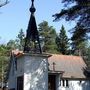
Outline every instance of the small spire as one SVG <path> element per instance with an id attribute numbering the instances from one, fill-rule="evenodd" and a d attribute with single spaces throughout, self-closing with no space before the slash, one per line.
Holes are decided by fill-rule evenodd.
<path id="1" fill-rule="evenodd" d="M 38 53 L 42 53 L 40 42 L 39 38 L 39 34 L 37 28 L 36 22 L 35 18 L 34 13 L 36 10 L 34 6 L 34 0 L 30 0 L 32 1 L 32 4 L 30 10 L 31 14 L 28 26 L 26 36 L 24 48 L 24 52 Z"/>
<path id="2" fill-rule="evenodd" d="M 30 0 L 32 1 L 32 4 L 30 10 L 31 13 L 34 13 L 36 10 L 34 6 L 34 0 Z"/>
<path id="3" fill-rule="evenodd" d="M 34 1 L 35 0 L 31 0 L 33 4 Z"/>

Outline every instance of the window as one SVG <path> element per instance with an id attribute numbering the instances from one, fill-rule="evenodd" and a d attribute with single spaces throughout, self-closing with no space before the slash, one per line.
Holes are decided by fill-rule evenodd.
<path id="1" fill-rule="evenodd" d="M 64 80 L 60 81 L 61 84 L 59 85 L 65 87 L 69 87 L 69 83 L 68 80 Z"/>
<path id="2" fill-rule="evenodd" d="M 65 80 L 62 80 L 62 84 L 64 88 L 65 85 Z"/>
<path id="3" fill-rule="evenodd" d="M 83 82 L 80 80 L 79 83 L 79 85 Z"/>
<path id="4" fill-rule="evenodd" d="M 69 87 L 68 80 L 66 80 L 66 87 Z"/>
<path id="5" fill-rule="evenodd" d="M 60 87 L 61 85 L 61 79 L 60 81 Z"/>

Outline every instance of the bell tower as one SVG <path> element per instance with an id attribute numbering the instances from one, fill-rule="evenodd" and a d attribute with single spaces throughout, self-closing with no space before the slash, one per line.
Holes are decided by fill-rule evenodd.
<path id="1" fill-rule="evenodd" d="M 31 14 L 28 26 L 26 34 L 25 43 L 24 48 L 24 52 L 27 53 L 40 53 L 41 55 L 42 52 L 39 38 L 39 34 L 37 28 L 36 22 L 35 18 L 34 13 L 36 10 L 34 6 L 34 0 L 31 0 L 32 4 L 30 10 Z"/>
<path id="2" fill-rule="evenodd" d="M 51 55 L 42 53 L 42 52 L 39 39 L 39 34 L 38 32 L 35 18 L 34 13 L 37 10 L 34 7 L 34 0 L 31 0 L 31 6 L 30 10 L 31 14 L 27 30 L 26 35 L 24 49 L 24 53 L 19 53 L 14 55 L 11 59 L 11 65 L 9 73 L 8 82 L 8 89 L 11 90 L 48 90 L 48 57 L 52 56 Z M 18 68 L 14 70 L 16 70 L 14 74 L 13 72 L 15 66 L 13 66 L 14 64 L 14 59 L 16 62 L 16 67 Z"/>

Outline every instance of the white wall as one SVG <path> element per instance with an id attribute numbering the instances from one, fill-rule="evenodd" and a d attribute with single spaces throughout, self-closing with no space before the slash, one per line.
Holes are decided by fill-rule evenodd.
<path id="1" fill-rule="evenodd" d="M 57 74 L 56 77 L 56 90 L 61 90 L 60 87 L 60 83 L 61 85 L 60 80 L 60 74 Z"/>
<path id="2" fill-rule="evenodd" d="M 20 76 L 24 75 L 24 56 L 17 59 L 17 77 Z"/>
<path id="3" fill-rule="evenodd" d="M 41 57 L 37 56 L 25 56 L 24 63 L 24 90 L 48 90 L 48 65 L 47 58 L 46 57 L 42 57 L 41 55 Z"/>
<path id="4" fill-rule="evenodd" d="M 14 62 L 12 61 L 10 70 L 9 74 L 8 83 L 8 89 L 15 88 L 16 86 L 16 82 L 15 71 Z"/>
<path id="5" fill-rule="evenodd" d="M 69 80 L 69 87 L 64 86 L 63 88 L 62 84 L 62 80 L 61 83 L 61 85 L 59 90 L 90 90 L 90 81 L 81 81 L 81 82 L 77 80 Z"/>
<path id="6" fill-rule="evenodd" d="M 9 75 L 8 84 L 8 89 L 15 88 L 15 90 L 17 90 L 17 78 L 18 76 L 22 76 L 23 74 L 24 78 L 24 90 L 48 90 L 48 65 L 47 56 L 39 55 L 41 56 L 37 55 L 36 56 L 32 55 L 31 56 L 29 55 L 25 55 L 17 59 L 17 70 L 15 73 L 14 69 L 15 71 L 14 67 L 15 68 L 13 65 L 13 62 L 11 68 Z"/>

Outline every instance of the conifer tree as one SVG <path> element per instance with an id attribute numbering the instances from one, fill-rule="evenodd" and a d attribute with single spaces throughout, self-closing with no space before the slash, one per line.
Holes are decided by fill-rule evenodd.
<path id="1" fill-rule="evenodd" d="M 20 28 L 19 34 L 17 36 L 16 42 L 17 42 L 19 50 L 23 50 L 24 44 L 25 35 L 22 28 L 21 30 Z"/>
<path id="2" fill-rule="evenodd" d="M 39 29 L 40 38 L 42 50 L 44 52 L 52 53 L 56 53 L 57 52 L 56 47 L 55 39 L 56 37 L 56 33 L 55 29 L 51 26 L 49 26 L 47 21 L 44 21 L 40 23 L 39 26 L 38 31 Z"/>
<path id="3" fill-rule="evenodd" d="M 72 42 L 72 49 L 73 53 L 77 53 L 78 56 L 80 52 L 83 56 L 82 52 L 82 49 L 84 49 L 85 45 L 86 45 L 86 42 L 84 42 L 88 39 L 86 38 L 87 34 L 86 31 L 87 29 L 83 26 L 79 24 L 77 24 L 77 25 L 74 29 L 73 34 L 71 38 Z M 82 48 L 82 47 L 83 47 L 83 48 Z"/>
<path id="4" fill-rule="evenodd" d="M 2 7 L 9 3 L 9 1 L 7 0 L 0 0 L 0 7 Z"/>
<path id="5" fill-rule="evenodd" d="M 67 41 L 69 41 L 67 36 L 66 33 L 64 26 L 62 25 L 59 35 L 57 35 L 56 40 L 57 48 L 60 53 L 64 54 L 68 54 L 69 53 L 68 50 L 69 46 L 69 42 Z"/>
<path id="6" fill-rule="evenodd" d="M 64 17 L 66 21 L 74 21 L 74 20 L 82 26 L 82 24 L 85 28 L 86 30 L 82 33 L 90 33 L 90 0 L 62 0 L 62 2 L 64 5 L 66 7 L 61 10 L 59 11 L 61 12 L 54 14 L 56 15 L 52 15 L 55 17 L 55 20 L 60 20 L 62 18 L 63 19 Z M 86 36 L 88 38 L 90 38 L 89 34 L 88 37 Z M 80 34 L 79 35 L 80 37 Z"/>

